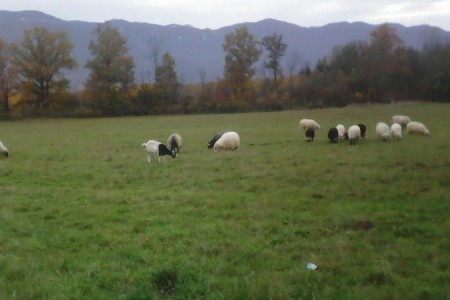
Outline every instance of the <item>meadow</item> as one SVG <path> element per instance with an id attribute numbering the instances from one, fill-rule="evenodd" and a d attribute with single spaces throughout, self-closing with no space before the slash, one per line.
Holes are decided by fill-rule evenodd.
<path id="1" fill-rule="evenodd" d="M 9 149 L 10 158 L 0 158 L 0 299 L 377 299 L 448 299 L 450 292 L 450 246 L 449 242 L 450 182 L 450 104 L 403 103 L 388 105 L 362 105 L 327 109 L 237 114 L 131 117 L 94 119 L 46 119 L 0 122 L 0 138 Z M 405 136 L 401 141 L 381 142 L 375 138 L 375 124 L 381 120 L 389 123 L 393 114 L 405 114 L 428 125 L 431 136 Z M 151 138 L 165 142 L 171 132 L 179 132 L 184 140 L 179 157 L 148 163 L 145 150 L 139 145 Z M 360 122 L 367 124 L 369 137 L 353 147 L 347 143 L 329 144 L 327 130 L 340 122 L 347 126 Z M 239 152 L 214 153 L 205 146 L 218 131 L 237 130 L 242 138 Z M 296 124 L 303 117 L 314 118 L 322 125 L 313 143 L 306 143 Z M 310 261 L 319 266 L 315 271 L 305 268 Z"/>

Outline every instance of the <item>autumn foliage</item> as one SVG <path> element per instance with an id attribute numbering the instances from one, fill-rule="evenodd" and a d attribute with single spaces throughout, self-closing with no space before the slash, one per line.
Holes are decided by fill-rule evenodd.
<path id="1" fill-rule="evenodd" d="M 387 25 L 382 25 L 372 32 L 370 42 L 354 42 L 336 47 L 329 55 L 319 60 L 313 68 L 306 64 L 297 69 L 298 56 L 287 59 L 291 62 L 284 71 L 281 62 L 288 46 L 283 41 L 283 36 L 276 33 L 259 41 L 245 26 L 226 36 L 223 46 L 225 64 L 223 78 L 218 78 L 214 81 L 185 84 L 180 83 L 176 69 L 176 61 L 169 52 L 159 53 L 159 48 L 153 49 L 154 79 L 147 82 L 136 83 L 133 58 L 130 54 L 124 37 L 107 22 L 97 26 L 89 48 L 92 58 L 85 66 L 91 71 L 83 91 L 70 91 L 70 83 L 63 75 L 63 70 L 75 68 L 77 63 L 71 56 L 72 45 L 65 32 L 53 33 L 44 28 L 26 30 L 22 43 L 9 45 L 0 40 L 0 118 L 10 118 L 28 116 L 88 116 L 139 115 L 177 113 L 207 113 L 257 111 L 292 109 L 302 107 L 313 108 L 333 106 L 341 107 L 353 103 L 386 103 L 407 100 L 450 102 L 450 44 L 436 42 L 427 44 L 422 50 L 407 48 L 393 29 Z M 259 61 L 263 67 L 265 76 L 256 76 L 255 66 Z"/>

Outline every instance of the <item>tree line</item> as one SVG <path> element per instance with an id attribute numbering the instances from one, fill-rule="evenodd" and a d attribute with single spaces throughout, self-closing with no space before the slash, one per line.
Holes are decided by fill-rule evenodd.
<path id="1" fill-rule="evenodd" d="M 213 81 L 202 80 L 196 84 L 183 84 L 179 82 L 175 60 L 169 52 L 164 53 L 154 44 L 152 55 L 154 67 L 154 80 L 150 83 L 136 83 L 133 58 L 129 53 L 126 39 L 109 22 L 97 25 L 89 45 L 91 58 L 84 66 L 91 71 L 82 91 L 71 91 L 69 82 L 62 73 L 78 66 L 71 54 L 73 45 L 64 31 L 54 33 L 43 27 L 26 30 L 22 42 L 9 44 L 0 39 L 0 117 L 5 118 L 40 116 L 98 116 L 139 115 L 173 113 L 204 113 L 278 110 L 305 107 L 309 108 L 347 105 L 351 103 L 389 103 L 394 101 L 413 100 L 450 102 L 450 44 L 436 42 L 427 44 L 420 50 L 405 47 L 403 42 L 392 28 L 385 24 L 372 31 L 370 42 L 354 42 L 334 48 L 331 54 L 319 60 L 314 67 L 305 64 L 298 73 L 284 72 L 281 62 L 288 46 L 283 42 L 283 35 L 275 33 L 259 41 L 244 26 L 226 35 L 223 45 L 225 63 L 223 77 Z M 266 76 L 262 78 L 255 78 L 255 64 L 262 61 Z"/>

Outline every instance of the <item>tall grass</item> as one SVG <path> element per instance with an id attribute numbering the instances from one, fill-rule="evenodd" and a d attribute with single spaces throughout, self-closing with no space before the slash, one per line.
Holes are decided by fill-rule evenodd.
<path id="1" fill-rule="evenodd" d="M 387 106 L 357 106 L 333 109 L 223 115 L 145 117 L 79 120 L 29 120 L 0 123 L 0 138 L 10 149 L 10 159 L 0 159 L 0 299 L 147 299 L 169 297 L 177 299 L 329 299 L 445 299 L 449 290 L 449 218 L 450 148 L 448 119 L 450 106 L 435 104 L 399 104 Z M 376 139 L 374 129 L 379 119 L 389 123 L 392 114 L 403 113 L 425 123 L 431 132 L 431 136 L 406 136 L 400 141 L 384 143 Z M 164 163 L 148 163 L 141 143 L 151 138 L 164 142 L 172 131 L 182 134 L 184 145 L 177 159 L 166 158 Z M 327 129 L 339 123 L 347 125 L 364 122 L 368 128 L 368 139 L 354 146 L 327 143 Z M 238 131 L 241 137 L 241 149 L 235 153 L 212 153 L 205 144 L 217 132 L 230 129 Z M 313 143 L 305 143 L 297 127 L 298 120 L 304 117 L 315 118 L 322 127 Z M 320 267 L 312 272 L 304 266 L 310 261 Z"/>

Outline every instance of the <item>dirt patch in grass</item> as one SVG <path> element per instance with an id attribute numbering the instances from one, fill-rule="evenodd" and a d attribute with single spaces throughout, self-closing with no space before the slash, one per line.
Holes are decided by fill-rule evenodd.
<path id="1" fill-rule="evenodd" d="M 373 228 L 374 226 L 374 225 L 371 221 L 365 220 L 361 220 L 363 221 L 359 221 L 354 225 L 354 229 L 358 231 L 367 231 Z"/>
<path id="2" fill-rule="evenodd" d="M 385 272 L 379 272 L 377 273 L 373 273 L 368 276 L 366 280 L 368 283 L 376 285 L 383 285 L 391 283 L 392 280 L 391 279 L 389 275 L 384 273 Z"/>
<path id="3" fill-rule="evenodd" d="M 310 196 L 312 196 L 312 198 L 316 199 L 320 199 L 324 198 L 324 195 L 323 195 L 319 193 L 314 193 Z"/>
<path id="4" fill-rule="evenodd" d="M 368 220 L 361 220 L 359 221 L 351 221 L 345 224 L 344 223 L 342 227 L 340 227 L 346 230 L 355 231 L 364 232 L 368 231 L 374 227 L 374 223 Z"/>

